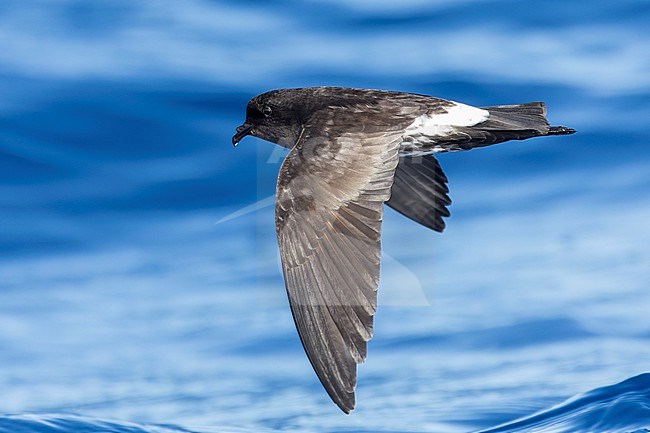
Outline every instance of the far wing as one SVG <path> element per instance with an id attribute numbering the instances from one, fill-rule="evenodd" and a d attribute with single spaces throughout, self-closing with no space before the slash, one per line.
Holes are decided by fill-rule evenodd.
<path id="1" fill-rule="evenodd" d="M 452 202 L 448 195 L 447 179 L 436 158 L 432 154 L 422 156 L 401 156 L 396 170 L 390 199 L 386 204 L 395 210 L 426 227 L 439 232 L 443 231 L 445 227 L 443 217 L 447 217 L 451 214 L 447 208 Z"/>

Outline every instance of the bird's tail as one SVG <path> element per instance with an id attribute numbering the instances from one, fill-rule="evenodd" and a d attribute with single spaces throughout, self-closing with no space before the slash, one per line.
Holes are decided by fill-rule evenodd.
<path id="1" fill-rule="evenodd" d="M 534 136 L 549 135 L 563 135 L 575 133 L 574 129 L 561 126 L 550 126 L 546 118 L 546 105 L 542 102 L 532 102 L 521 104 L 484 107 L 490 114 L 487 121 L 475 126 L 485 131 L 501 131 L 507 133 L 505 134 L 520 132 L 522 136 L 516 138 L 526 138 Z"/>
<path id="2" fill-rule="evenodd" d="M 487 146 L 511 140 L 522 140 L 534 137 L 550 135 L 560 135 L 573 134 L 575 130 L 561 126 L 549 126 L 546 117 L 546 108 L 544 102 L 533 102 L 515 105 L 506 105 L 487 107 L 481 107 L 489 112 L 488 118 L 484 121 L 473 126 L 456 128 L 456 133 L 450 135 L 443 140 L 436 140 L 436 146 L 442 147 L 443 151 L 457 151 Z"/>
<path id="3" fill-rule="evenodd" d="M 531 102 L 522 104 L 485 107 L 480 107 L 490 113 L 486 120 L 472 126 L 454 127 L 452 132 L 444 137 L 437 137 L 432 141 L 431 146 L 437 152 L 448 152 L 466 150 L 478 147 L 483 147 L 511 140 L 522 140 L 534 137 L 553 135 L 565 135 L 575 133 L 574 129 L 561 126 L 550 126 L 546 118 L 546 108 L 544 102 Z M 427 151 L 426 145 L 419 150 Z"/>

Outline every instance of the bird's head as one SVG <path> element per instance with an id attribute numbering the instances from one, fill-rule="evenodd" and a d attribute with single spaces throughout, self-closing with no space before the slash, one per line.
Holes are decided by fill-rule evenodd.
<path id="1" fill-rule="evenodd" d="M 288 148 L 292 147 L 300 134 L 303 122 L 307 113 L 302 93 L 303 89 L 281 89 L 267 92 L 252 98 L 247 105 L 245 122 L 237 128 L 232 140 L 234 146 L 248 134 Z"/>

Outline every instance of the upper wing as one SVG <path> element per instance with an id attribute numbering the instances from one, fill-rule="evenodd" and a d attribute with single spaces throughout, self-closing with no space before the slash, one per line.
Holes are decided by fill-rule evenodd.
<path id="1" fill-rule="evenodd" d="M 390 199 L 386 204 L 395 210 L 426 227 L 439 232 L 443 231 L 445 227 L 443 217 L 447 217 L 451 214 L 447 208 L 452 202 L 448 195 L 447 179 L 436 158 L 432 154 L 422 156 L 401 156 L 396 170 Z"/>
<path id="2" fill-rule="evenodd" d="M 281 166 L 276 193 L 276 228 L 286 287 L 294 319 L 303 345 L 313 367 L 331 398 L 344 412 L 349 413 L 355 405 L 356 365 L 364 361 L 366 354 L 366 343 L 372 336 L 380 260 L 380 238 L 383 203 L 389 198 L 402 134 L 401 127 L 389 131 L 369 114 L 354 112 L 354 122 L 346 123 L 347 110 L 332 108 L 328 111 L 330 117 L 317 124 L 308 125 Z M 335 120 L 339 126 L 346 127 L 346 133 L 335 137 L 329 127 Z"/>

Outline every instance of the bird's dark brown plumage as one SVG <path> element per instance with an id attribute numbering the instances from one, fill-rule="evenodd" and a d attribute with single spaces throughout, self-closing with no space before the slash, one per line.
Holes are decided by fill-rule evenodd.
<path id="1" fill-rule="evenodd" d="M 233 137 L 235 146 L 245 135 L 253 135 L 291 149 L 280 169 L 276 190 L 276 229 L 287 293 L 296 326 L 309 360 L 330 397 L 347 414 L 355 406 L 356 365 L 365 361 L 368 341 L 373 335 L 373 316 L 377 307 L 381 244 L 381 225 L 384 203 L 413 220 L 435 231 L 443 231 L 451 202 L 446 177 L 433 154 L 485 146 L 509 140 L 519 140 L 537 136 L 570 134 L 576 132 L 569 128 L 548 126 L 544 103 L 535 103 L 477 108 L 438 98 L 408 93 L 334 87 L 274 90 L 257 96 L 248 103 L 246 120 Z"/>

